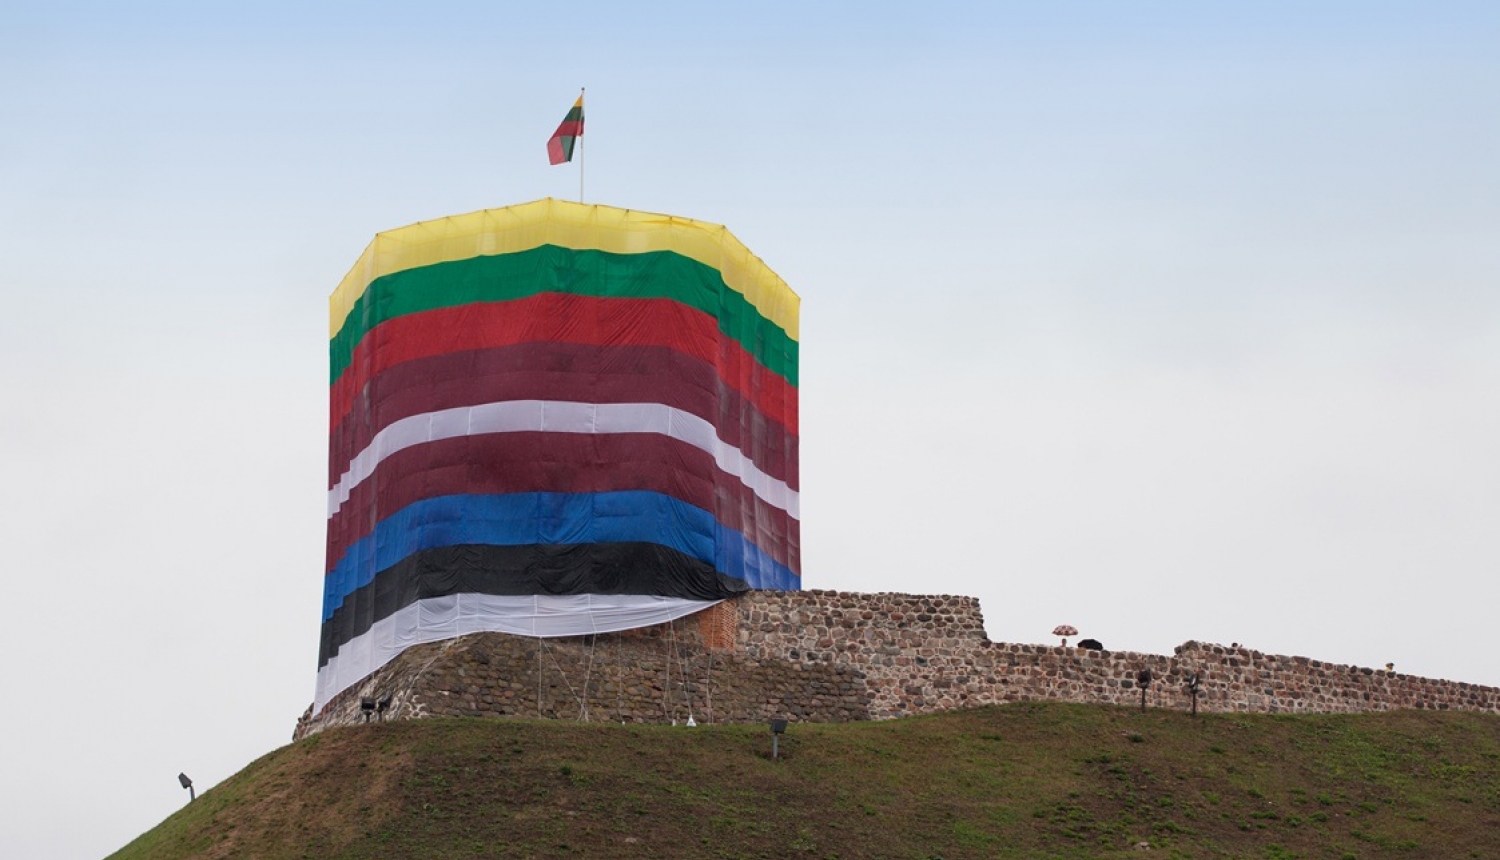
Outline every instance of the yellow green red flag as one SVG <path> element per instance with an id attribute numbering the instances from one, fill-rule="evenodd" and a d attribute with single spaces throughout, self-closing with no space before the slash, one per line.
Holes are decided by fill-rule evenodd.
<path id="1" fill-rule="evenodd" d="M 577 138 L 584 133 L 583 94 L 580 95 L 548 142 L 549 161 L 553 165 L 571 161 Z"/>

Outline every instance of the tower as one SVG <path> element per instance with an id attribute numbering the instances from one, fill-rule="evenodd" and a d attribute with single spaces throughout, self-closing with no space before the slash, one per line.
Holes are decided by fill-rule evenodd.
<path id="1" fill-rule="evenodd" d="M 328 538 L 315 710 L 413 645 L 486 630 L 533 636 L 566 636 L 615 631 L 670 621 L 748 589 L 798 589 L 801 582 L 798 461 L 798 296 L 723 227 L 676 217 L 550 199 L 419 223 L 377 235 L 331 297 Z"/>

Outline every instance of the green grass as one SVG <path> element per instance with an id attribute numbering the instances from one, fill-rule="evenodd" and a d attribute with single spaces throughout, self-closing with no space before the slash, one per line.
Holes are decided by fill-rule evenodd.
<path id="1" fill-rule="evenodd" d="M 783 760 L 769 760 L 770 733 L 762 726 L 628 726 L 499 719 L 436 719 L 333 730 L 276 751 L 253 763 L 114 855 L 118 860 L 202 857 L 320 858 L 817 858 L 1244 858 L 1500 857 L 1500 719 L 1492 715 L 1418 712 L 1328 716 L 1201 715 L 1062 704 L 1021 704 L 890 722 L 792 726 L 782 742 Z"/>

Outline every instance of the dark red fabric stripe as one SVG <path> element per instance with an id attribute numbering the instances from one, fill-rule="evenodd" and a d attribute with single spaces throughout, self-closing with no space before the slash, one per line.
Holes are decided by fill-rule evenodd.
<path id="1" fill-rule="evenodd" d="M 697 415 L 714 425 L 720 438 L 749 457 L 764 472 L 798 489 L 798 438 L 777 420 L 767 418 L 759 408 L 721 380 L 714 365 L 669 348 L 653 346 L 599 346 L 553 342 L 525 344 L 436 355 L 401 363 L 375 376 L 362 391 L 357 404 L 330 433 L 329 486 L 335 485 L 353 457 L 366 448 L 378 431 L 403 418 L 444 409 L 511 400 L 562 400 L 596 403 L 660 403 Z"/>
<path id="2" fill-rule="evenodd" d="M 459 494 L 527 493 L 532 492 L 589 493 L 631 490 L 657 491 L 712 513 L 718 521 L 740 533 L 794 572 L 800 572 L 800 523 L 785 512 L 765 503 L 734 477 L 718 469 L 711 455 L 687 443 L 657 434 L 598 435 L 528 432 L 484 435 L 443 440 L 402 450 L 385 459 L 370 478 L 356 486 L 340 510 L 329 521 L 326 570 L 331 570 L 353 542 L 370 533 L 380 519 L 422 499 Z"/>
<path id="3" fill-rule="evenodd" d="M 571 136 L 575 137 L 582 134 L 584 124 L 582 118 L 577 120 L 564 120 L 554 133 L 553 137 L 566 137 Z"/>
<path id="4" fill-rule="evenodd" d="M 601 298 L 559 293 L 546 293 L 514 301 L 478 303 L 403 315 L 373 328 L 356 347 L 349 367 L 330 388 L 330 427 L 339 426 L 368 380 L 404 362 L 449 353 L 522 344 L 555 342 L 601 346 L 655 346 L 669 348 L 715 366 L 720 378 L 743 397 L 748 392 L 765 417 L 782 423 L 793 436 L 798 433 L 798 403 L 796 391 L 782 377 L 764 368 L 735 341 L 721 333 L 714 318 L 670 299 Z"/>

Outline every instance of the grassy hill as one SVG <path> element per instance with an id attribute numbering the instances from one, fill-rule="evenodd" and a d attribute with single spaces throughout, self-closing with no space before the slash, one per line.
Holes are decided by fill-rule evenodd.
<path id="1" fill-rule="evenodd" d="M 882 723 L 792 726 L 782 742 L 783 760 L 770 761 L 770 732 L 762 726 L 667 727 L 482 719 L 436 719 L 332 730 L 266 755 L 112 856 L 118 860 L 202 857 L 307 858 L 923 858 L 1500 858 L 1500 716 L 1419 712 L 1337 716 L 1200 715 L 1059 704 L 1022 704 Z"/>

